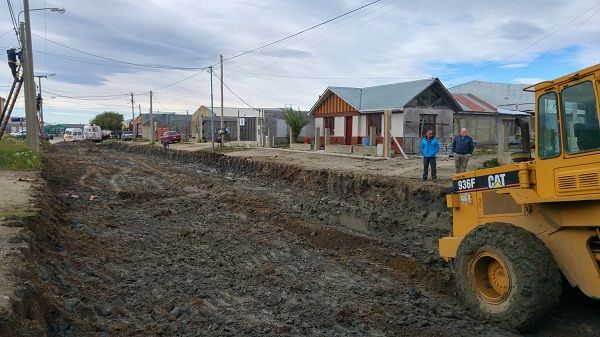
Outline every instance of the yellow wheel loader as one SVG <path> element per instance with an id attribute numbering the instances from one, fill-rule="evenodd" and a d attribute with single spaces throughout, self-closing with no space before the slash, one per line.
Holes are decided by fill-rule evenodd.
<path id="1" fill-rule="evenodd" d="M 561 293 L 561 273 L 569 283 L 591 298 L 600 299 L 600 104 L 600 64 L 551 81 L 545 81 L 524 89 L 535 92 L 535 146 L 531 149 L 528 123 L 517 118 L 517 124 L 521 129 L 521 151 L 514 154 L 512 164 L 453 175 L 453 191 L 446 196 L 447 205 L 453 210 L 453 227 L 451 236 L 439 240 L 439 255 L 453 263 L 458 292 L 464 302 L 477 315 L 505 326 L 525 330 L 532 328 L 559 300 Z"/>

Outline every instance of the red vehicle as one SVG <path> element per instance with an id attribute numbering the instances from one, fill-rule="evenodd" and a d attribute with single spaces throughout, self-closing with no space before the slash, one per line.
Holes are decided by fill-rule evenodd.
<path id="1" fill-rule="evenodd" d="M 171 142 L 169 143 L 181 142 L 181 134 L 180 134 L 175 131 L 166 131 L 168 132 L 164 132 L 160 138 L 160 142 L 162 143 L 166 141 Z"/>

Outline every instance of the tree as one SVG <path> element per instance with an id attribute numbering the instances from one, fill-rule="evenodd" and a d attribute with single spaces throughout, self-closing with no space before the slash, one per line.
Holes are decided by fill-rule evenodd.
<path id="1" fill-rule="evenodd" d="M 122 114 L 112 111 L 104 111 L 93 118 L 89 123 L 100 126 L 104 130 L 121 130 L 124 118 Z"/>
<path id="2" fill-rule="evenodd" d="M 290 127 L 292 134 L 292 139 L 298 142 L 298 137 L 303 127 L 309 123 L 309 119 L 308 114 L 299 110 L 295 110 L 289 107 L 284 108 L 283 117 L 286 123 Z"/>

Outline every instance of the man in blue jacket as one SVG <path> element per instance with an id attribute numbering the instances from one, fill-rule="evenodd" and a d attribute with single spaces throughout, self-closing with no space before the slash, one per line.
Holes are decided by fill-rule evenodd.
<path id="1" fill-rule="evenodd" d="M 433 182 L 437 181 L 436 160 L 436 154 L 438 153 L 440 146 L 438 141 L 433 135 L 433 130 L 428 130 L 425 137 L 422 138 L 420 145 L 420 152 L 423 157 L 423 176 L 421 181 L 426 181 L 428 176 L 428 171 L 430 165 L 431 167 L 431 177 Z"/>
<path id="2" fill-rule="evenodd" d="M 453 141 L 452 146 L 452 150 L 454 154 L 455 160 L 456 173 L 466 172 L 469 159 L 474 150 L 474 146 L 472 138 L 468 136 L 468 132 L 466 128 L 461 128 L 460 135 L 456 136 Z"/>

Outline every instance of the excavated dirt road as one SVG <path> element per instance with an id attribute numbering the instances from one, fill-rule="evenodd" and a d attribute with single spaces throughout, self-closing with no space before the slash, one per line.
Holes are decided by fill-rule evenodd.
<path id="1" fill-rule="evenodd" d="M 160 156 L 161 148 L 133 152 L 121 146 L 99 146 L 87 144 L 58 144 L 47 151 L 42 176 L 47 180 L 47 191 L 39 206 L 44 216 L 40 226 L 29 225 L 37 241 L 28 257 L 31 270 L 22 274 L 30 280 L 29 310 L 24 310 L 22 322 L 11 325 L 12 336 L 42 333 L 52 336 L 253 336 L 280 335 L 345 336 L 499 336 L 516 334 L 473 318 L 455 300 L 450 268 L 435 253 L 435 241 L 449 230 L 449 215 L 442 202 L 442 189 L 406 181 L 374 179 L 298 170 L 278 164 L 269 166 L 208 154 L 170 153 L 168 159 Z M 587 335 L 598 329 L 597 306 L 588 305 L 584 316 L 574 308 L 555 313 L 538 333 L 545 335 Z M 591 324 L 589 310 L 596 310 Z"/>

